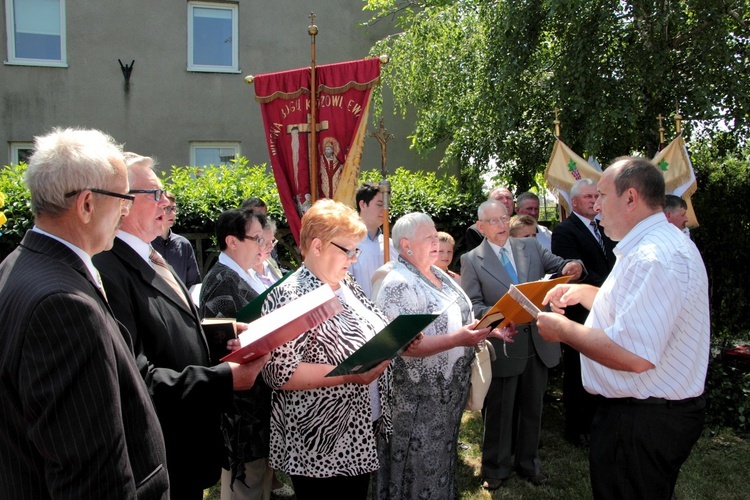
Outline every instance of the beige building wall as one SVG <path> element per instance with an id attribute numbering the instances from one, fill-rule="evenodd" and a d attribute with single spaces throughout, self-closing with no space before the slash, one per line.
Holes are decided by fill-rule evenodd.
<path id="1" fill-rule="evenodd" d="M 244 82 L 244 76 L 310 66 L 310 37 L 307 33 L 309 11 L 314 11 L 319 32 L 317 39 L 317 63 L 324 64 L 363 58 L 375 42 L 395 29 L 385 20 L 368 29 L 357 26 L 369 17 L 358 0 L 290 0 L 215 2 L 239 5 L 239 73 L 204 73 L 187 71 L 187 1 L 171 0 L 66 0 L 67 67 L 42 67 L 8 64 L 6 16 L 6 4 L 0 11 L 0 25 L 3 30 L 0 47 L 4 62 L 0 67 L 0 159 L 3 165 L 10 163 L 11 143 L 34 141 L 33 137 L 57 126 L 89 127 L 104 130 L 126 145 L 126 149 L 157 157 L 163 167 L 189 164 L 191 141 L 240 142 L 241 153 L 253 164 L 269 163 L 259 104 L 254 99 L 254 88 Z M 437 153 L 426 159 L 419 159 L 409 148 L 408 134 L 411 124 L 392 113 L 392 103 L 386 102 L 385 122 L 387 129 L 397 137 L 388 144 L 388 165 L 391 172 L 399 165 L 412 169 L 434 170 L 439 161 Z M 362 168 L 380 168 L 380 150 L 376 140 L 366 139 Z M 129 85 L 125 83 L 118 59 L 127 64 L 135 61 Z"/>

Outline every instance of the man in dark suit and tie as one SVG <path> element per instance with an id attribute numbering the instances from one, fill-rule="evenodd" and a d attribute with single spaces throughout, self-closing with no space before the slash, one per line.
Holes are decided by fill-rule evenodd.
<path id="1" fill-rule="evenodd" d="M 128 194 L 128 181 L 121 149 L 110 137 L 96 130 L 55 129 L 51 134 L 36 138 L 35 149 L 24 178 L 30 192 L 35 225 L 25 236 L 19 247 L 0 264 L 0 462 L 0 499 L 92 498 L 101 499 L 169 499 L 169 491 L 164 440 L 151 399 L 136 366 L 128 332 L 117 321 L 107 305 L 105 291 L 100 288 L 97 269 L 93 266 L 90 256 L 111 248 L 116 231 L 134 198 Z"/>
<path id="2" fill-rule="evenodd" d="M 573 213 L 556 227 L 553 232 L 551 249 L 554 254 L 567 259 L 580 259 L 586 267 L 587 275 L 581 282 L 599 287 L 605 280 L 615 263 L 616 258 L 613 251 L 615 243 L 603 233 L 595 218 L 596 214 L 594 207 L 598 195 L 595 181 L 583 178 L 572 186 L 570 193 Z M 563 400 L 565 411 L 565 438 L 573 444 L 580 447 L 588 446 L 591 423 L 601 398 L 588 393 L 583 388 L 581 380 L 580 355 L 575 349 L 562 343 L 564 377 L 563 382 Z M 584 324 L 589 311 L 579 304 L 567 309 L 566 316 L 577 323 Z"/>
<path id="3" fill-rule="evenodd" d="M 172 497 L 177 500 L 202 499 L 202 490 L 217 483 L 225 458 L 219 415 L 233 403 L 232 391 L 251 388 L 267 356 L 243 365 L 224 363 L 212 366 L 207 345 L 196 309 L 185 287 L 149 244 L 161 231 L 167 201 L 160 180 L 155 176 L 153 159 L 126 152 L 126 162 L 131 190 L 135 200 L 129 214 L 125 217 L 112 249 L 97 256 L 95 261 L 101 272 L 105 288 L 110 290 L 110 303 L 117 318 L 126 325 L 133 338 L 138 367 L 152 395 L 165 437 Z"/>
<path id="4" fill-rule="evenodd" d="M 482 453 L 482 473 L 485 489 L 496 490 L 509 478 L 514 466 L 510 459 L 515 454 L 515 468 L 520 476 L 536 485 L 544 484 L 547 480 L 541 469 L 538 448 L 544 390 L 547 384 L 547 370 L 559 364 L 560 352 L 559 344 L 546 342 L 539 335 L 534 323 L 516 325 L 517 333 L 505 346 L 502 341 L 491 339 L 498 357 L 492 363 L 492 380 L 483 411 L 484 421 L 484 437 Z M 462 286 L 473 303 L 475 316 L 479 318 L 507 292 L 510 285 L 542 279 L 546 273 L 560 273 L 578 279 L 584 270 L 580 262 L 560 258 L 541 246 L 534 238 L 509 238 L 507 209 L 500 201 L 488 200 L 479 207 L 477 225 L 486 238 L 479 246 L 461 257 Z M 512 445 L 514 406 L 518 405 L 518 425 L 514 451 Z"/>

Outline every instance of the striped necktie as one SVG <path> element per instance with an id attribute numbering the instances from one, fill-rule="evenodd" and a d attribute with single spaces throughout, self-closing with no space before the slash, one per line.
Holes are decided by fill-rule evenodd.
<path id="1" fill-rule="evenodd" d="M 150 247 L 149 259 L 154 265 L 154 269 L 167 283 L 183 301 L 188 308 L 190 308 L 190 306 L 181 287 L 172 273 L 167 264 L 159 253 L 152 247 Z"/>
<path id="2" fill-rule="evenodd" d="M 518 284 L 519 282 L 518 276 L 507 254 L 507 249 L 502 246 L 500 254 L 501 262 L 505 268 L 510 277 L 513 284 Z"/>
<path id="3" fill-rule="evenodd" d="M 602 252 L 606 254 L 606 251 L 602 236 L 597 225 L 596 220 L 592 220 L 591 222 L 590 220 L 590 225 L 599 245 L 602 251 Z"/>

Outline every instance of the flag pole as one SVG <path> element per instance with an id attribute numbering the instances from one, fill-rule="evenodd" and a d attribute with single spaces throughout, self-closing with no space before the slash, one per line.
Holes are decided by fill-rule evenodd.
<path id="1" fill-rule="evenodd" d="M 310 133 L 309 162 L 309 171 L 311 195 L 311 202 L 316 203 L 318 196 L 318 176 L 317 161 L 318 155 L 317 132 L 317 85 L 316 78 L 317 74 L 316 67 L 316 36 L 318 33 L 318 28 L 314 23 L 315 14 L 312 11 L 309 16 L 311 23 L 307 30 L 311 38 L 311 87 L 310 91 L 311 95 Z"/>
<path id="2" fill-rule="evenodd" d="M 383 236 L 384 264 L 390 261 L 390 247 L 389 242 L 390 236 L 389 221 L 389 217 L 391 190 L 391 186 L 390 182 L 387 178 L 386 162 L 387 158 L 387 143 L 395 137 L 386 130 L 384 126 L 384 120 L 381 116 L 379 128 L 376 132 L 370 132 L 368 135 L 376 138 L 380 145 L 381 149 L 381 171 L 382 179 L 379 183 L 379 189 L 383 196 L 383 217 L 382 226 Z M 381 63 L 387 63 L 387 56 L 381 56 Z"/>
<path id="3" fill-rule="evenodd" d="M 559 115 L 560 109 L 556 107 L 553 110 L 555 117 L 554 123 L 555 127 L 555 135 L 556 141 L 560 141 L 561 129 L 561 122 L 559 119 Z M 561 223 L 568 215 L 563 205 L 559 199 L 561 195 L 558 194 L 558 218 Z"/>

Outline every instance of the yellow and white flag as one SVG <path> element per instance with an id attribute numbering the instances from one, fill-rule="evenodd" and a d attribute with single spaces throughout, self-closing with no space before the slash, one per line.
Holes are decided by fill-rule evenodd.
<path id="1" fill-rule="evenodd" d="M 665 180 L 667 194 L 673 194 L 682 198 L 686 201 L 688 207 L 687 214 L 688 220 L 687 227 L 694 228 L 699 226 L 691 201 L 691 195 L 697 191 L 697 184 L 693 168 L 682 135 L 678 134 L 674 140 L 654 157 L 653 162 L 663 173 Z"/>
<path id="2" fill-rule="evenodd" d="M 568 214 L 571 213 L 570 198 L 570 191 L 574 183 L 583 178 L 590 178 L 597 183 L 602 173 L 574 152 L 558 138 L 556 138 L 552 153 L 545 172 L 544 177 L 550 190 L 557 195 L 558 201 Z"/>

